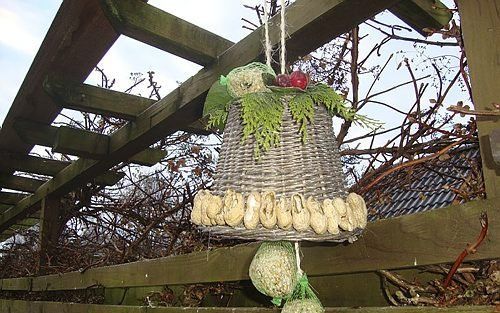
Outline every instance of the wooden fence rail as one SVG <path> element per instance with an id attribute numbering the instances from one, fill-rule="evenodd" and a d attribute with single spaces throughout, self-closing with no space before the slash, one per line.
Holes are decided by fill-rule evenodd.
<path id="1" fill-rule="evenodd" d="M 469 256 L 468 260 L 490 259 L 500 257 L 500 213 L 495 207 L 497 199 L 476 201 L 421 213 L 370 223 L 361 238 L 353 244 L 348 245 L 330 244 L 303 244 L 303 268 L 311 276 L 320 276 L 373 271 L 380 269 L 400 269 L 433 264 L 453 262 L 457 256 L 467 245 L 475 240 L 480 230 L 479 218 L 481 211 L 487 211 L 490 223 L 488 236 L 476 254 Z M 248 266 L 258 246 L 258 242 L 208 251 L 90 269 L 84 272 L 71 272 L 63 274 L 0 280 L 0 290 L 24 290 L 39 291 L 83 289 L 95 286 L 101 286 L 106 288 L 152 286 L 244 280 L 248 279 Z"/>
<path id="2" fill-rule="evenodd" d="M 154 307 L 132 306 L 101 305 L 91 304 L 64 303 L 54 302 L 32 301 L 9 300 L 0 300 L 0 312 L 19 313 L 31 312 L 46 313 L 60 312 L 69 313 L 112 313 L 212 313 L 277 313 L 281 311 L 277 309 L 255 308 L 239 308 L 213 307 L 209 308 L 187 307 Z M 468 307 L 436 308 L 438 307 L 391 307 L 357 308 L 326 308 L 326 313 L 374 313 L 378 312 L 401 313 L 430 313 L 463 312 L 486 313 L 495 312 L 495 307 L 491 306 L 472 306 Z"/>

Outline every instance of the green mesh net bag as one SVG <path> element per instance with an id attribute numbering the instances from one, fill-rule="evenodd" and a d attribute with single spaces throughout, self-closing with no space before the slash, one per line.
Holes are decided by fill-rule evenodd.
<path id="1" fill-rule="evenodd" d="M 309 284 L 306 274 L 303 274 L 295 288 L 292 293 L 287 299 L 281 313 L 324 313 L 325 310 Z"/>
<path id="2" fill-rule="evenodd" d="M 298 281 L 296 259 L 294 247 L 288 242 L 279 241 L 277 242 L 266 242 L 262 243 L 255 255 L 250 265 L 249 271 L 249 275 L 253 283 L 257 290 L 264 294 L 277 299 L 285 298 L 291 294 Z"/>
<path id="3" fill-rule="evenodd" d="M 254 62 L 247 65 L 233 69 L 226 77 L 222 76 L 220 83 L 227 86 L 227 92 L 233 97 L 240 97 L 245 94 L 259 92 L 271 92 L 266 86 L 273 82 L 276 75 L 272 68 L 264 64 L 258 62 Z"/>

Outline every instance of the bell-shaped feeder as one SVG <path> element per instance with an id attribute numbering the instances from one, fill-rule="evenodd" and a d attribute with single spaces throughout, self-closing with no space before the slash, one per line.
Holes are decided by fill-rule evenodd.
<path id="1" fill-rule="evenodd" d="M 345 178 L 338 148 L 332 126 L 332 115 L 339 112 L 330 105 L 318 102 L 328 101 L 326 92 L 334 92 L 325 85 L 311 86 L 304 91 L 293 88 L 269 87 L 274 78 L 274 72 L 264 64 L 253 63 L 234 70 L 216 87 L 220 90 L 227 90 L 232 99 L 219 112 L 219 120 L 227 117 L 213 185 L 210 191 L 203 190 L 195 197 L 192 220 L 213 236 L 238 239 L 273 241 L 281 240 L 292 241 L 329 241 L 333 242 L 354 241 L 366 225 L 366 207 L 362 198 L 355 194 L 348 194 L 345 185 Z M 258 94 L 273 100 L 282 115 L 272 137 L 265 130 L 261 133 L 245 134 L 246 124 L 256 124 L 255 129 L 262 131 L 255 120 L 245 120 L 256 115 L 249 114 L 255 107 L 245 107 L 249 99 Z M 302 116 L 299 110 L 309 110 L 308 119 L 297 120 L 297 116 Z M 273 138 L 266 144 L 262 136 Z M 262 109 L 263 119 L 267 118 L 267 111 Z M 261 103 L 262 108 L 267 107 L 268 103 Z M 310 95 L 311 101 L 303 99 Z"/>

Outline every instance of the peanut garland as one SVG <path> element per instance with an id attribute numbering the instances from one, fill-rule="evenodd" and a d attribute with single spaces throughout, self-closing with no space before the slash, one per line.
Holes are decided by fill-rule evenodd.
<path id="1" fill-rule="evenodd" d="M 305 198 L 302 194 L 294 194 L 290 198 L 282 197 L 278 198 L 273 190 L 261 192 L 253 191 L 246 195 L 228 189 L 223 197 L 212 194 L 206 190 L 202 190 L 195 196 L 191 219 L 195 225 L 212 226 L 228 226 L 236 228 L 256 229 L 259 225 L 267 229 L 280 229 L 287 230 L 294 229 L 299 232 L 306 231 L 313 231 L 318 234 L 339 234 L 341 230 L 352 231 L 358 228 L 362 229 L 366 227 L 367 221 L 367 207 L 362 197 L 354 193 L 350 193 L 345 200 L 341 198 L 327 199 L 320 202 L 312 197 Z"/>

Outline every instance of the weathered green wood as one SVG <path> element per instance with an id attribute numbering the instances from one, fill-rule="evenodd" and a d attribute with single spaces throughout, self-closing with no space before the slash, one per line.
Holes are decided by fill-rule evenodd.
<path id="1" fill-rule="evenodd" d="M 27 227 L 31 227 L 39 223 L 40 221 L 40 219 L 39 218 L 35 218 L 29 217 L 30 218 L 26 218 L 17 223 L 16 225 Z"/>
<path id="2" fill-rule="evenodd" d="M 3 170 L 18 171 L 49 176 L 54 176 L 71 163 L 72 162 L 49 159 L 28 155 L 22 155 L 4 152 L 0 152 L 0 166 Z M 125 173 L 119 172 L 108 171 L 103 174 L 98 176 L 94 180 L 94 182 L 99 185 L 110 186 L 115 184 L 124 177 Z"/>
<path id="3" fill-rule="evenodd" d="M 53 256 L 54 251 L 54 247 L 56 247 L 59 236 L 62 230 L 61 211 L 61 199 L 51 196 L 50 196 L 43 199 L 41 205 L 39 238 L 40 246 L 39 251 L 38 274 L 42 276 L 45 272 L 45 267 Z"/>
<path id="4" fill-rule="evenodd" d="M 25 143 L 44 146 L 51 147 L 53 146 L 54 140 L 57 135 L 57 127 L 47 125 L 23 119 L 18 119 L 14 124 L 14 129 L 16 130 L 17 134 Z"/>
<path id="5" fill-rule="evenodd" d="M 158 149 L 149 148 L 147 149 L 142 151 L 132 157 L 133 163 L 145 166 L 152 166 L 156 164 L 161 161 L 162 158 L 166 156 L 166 151 Z"/>
<path id="6" fill-rule="evenodd" d="M 0 204 L 0 214 L 1 214 L 11 207 L 13 205 L 4 204 Z"/>
<path id="7" fill-rule="evenodd" d="M 52 151 L 64 154 L 76 155 L 85 158 L 97 159 L 108 153 L 109 141 L 109 136 L 89 131 L 65 126 L 57 127 L 57 134 L 53 142 Z"/>
<path id="8" fill-rule="evenodd" d="M 85 84 L 73 84 L 66 81 L 64 83 L 54 80 L 46 80 L 44 85 L 46 90 L 54 97 L 56 103 L 65 108 L 91 113 L 129 120 L 133 120 L 143 111 L 154 103 L 154 100 L 142 97 L 102 88 Z"/>
<path id="9" fill-rule="evenodd" d="M 475 109 L 480 110 L 493 110 L 492 103 L 500 104 L 500 90 L 499 86 L 500 68 L 500 5 L 498 0 L 479 0 L 475 1 L 459 0 L 458 4 L 470 78 Z M 500 165 L 495 163 L 491 152 L 489 136 L 493 130 L 500 127 L 500 119 L 493 117 L 478 116 L 477 120 L 483 173 L 487 197 L 498 197 L 500 193 Z"/>
<path id="10" fill-rule="evenodd" d="M 16 128 L 20 136 L 29 143 L 52 147 L 52 152 L 74 155 L 90 159 L 98 159 L 102 158 L 108 154 L 110 143 L 110 136 L 89 131 L 65 126 L 58 127 L 50 125 L 45 125 L 38 123 L 25 120 L 21 120 L 16 123 Z M 159 149 L 146 148 L 144 150 L 131 157 L 129 161 L 140 165 L 151 166 L 155 164 L 167 153 Z"/>
<path id="11" fill-rule="evenodd" d="M 489 235 L 476 254 L 468 256 L 467 260 L 491 259 L 500 257 L 500 214 L 496 208 L 497 198 L 452 206 L 427 212 L 374 222 L 369 224 L 362 237 L 356 242 L 350 245 L 320 244 L 303 244 L 303 269 L 311 276 L 320 276 L 373 271 L 380 269 L 395 269 L 452 262 L 467 245 L 475 240 L 480 230 L 479 215 L 483 210 L 488 213 L 490 224 Z M 82 289 L 97 284 L 107 287 L 152 286 L 208 282 L 248 280 L 248 267 L 259 244 L 254 243 L 209 251 L 143 261 L 107 267 L 89 269 L 85 273 L 73 272 L 60 275 L 52 275 L 33 278 L 33 290 L 61 290 Z"/>
<path id="12" fill-rule="evenodd" d="M 10 279 L 7 281 L 3 281 L 1 285 L 1 290 L 13 290 L 11 291 L 18 290 L 26 290 L 24 291 L 30 290 L 31 279 L 27 278 L 23 278 L 25 277 L 21 278 L 16 278 Z"/>
<path id="13" fill-rule="evenodd" d="M 117 31 L 130 37 L 196 63 L 203 65 L 208 65 L 214 62 L 220 54 L 233 45 L 232 42 L 208 31 L 148 4 L 141 1 L 131 0 L 103 0 L 103 6 L 111 22 Z"/>
<path id="14" fill-rule="evenodd" d="M 0 186 L 5 188 L 27 192 L 33 193 L 46 181 L 42 180 L 36 179 L 19 176 L 15 175 L 11 175 L 0 173 Z"/>
<path id="15" fill-rule="evenodd" d="M 452 17 L 451 11 L 439 0 L 404 0 L 399 2 L 389 9 L 392 13 L 409 25 L 411 27 L 424 36 L 428 36 L 430 34 L 424 31 L 425 28 L 434 29 L 441 29 L 448 24 Z"/>
<path id="16" fill-rule="evenodd" d="M 125 176 L 125 172 L 108 171 L 103 174 L 96 177 L 96 178 L 89 180 L 92 181 L 98 185 L 109 186 L 113 186 Z"/>
<path id="17" fill-rule="evenodd" d="M 133 120 L 142 112 L 156 102 L 155 100 L 125 93 L 102 88 L 85 84 L 76 84 L 65 81 L 63 83 L 53 79 L 47 79 L 45 82 L 45 88 L 50 95 L 55 98 L 55 102 L 65 108 L 112 117 L 129 120 Z M 206 130 L 206 121 L 199 120 L 187 126 L 179 129 L 192 133 L 207 135 L 212 133 Z"/>
<path id="18" fill-rule="evenodd" d="M 27 196 L 29 196 L 26 194 L 16 193 L 0 191 L 0 203 L 2 204 L 13 205 L 15 204 Z"/>
<path id="19" fill-rule="evenodd" d="M 53 151 L 61 153 L 96 159 L 108 153 L 109 141 L 109 136 L 88 131 L 65 126 L 58 127 L 25 120 L 19 120 L 15 123 L 15 127 L 20 137 L 28 143 L 33 144 L 51 147 Z"/>
<path id="20" fill-rule="evenodd" d="M 67 166 L 72 163 L 68 161 L 63 161 L 43 158 L 35 156 L 29 155 L 23 155 L 11 153 L 4 152 L 0 152 L 0 167 L 7 170 L 14 171 L 19 171 L 36 174 L 50 176 L 54 176 L 63 169 Z"/>
<path id="21" fill-rule="evenodd" d="M 254 313 L 260 312 L 271 313 L 278 313 L 280 309 L 256 308 L 251 307 L 245 308 L 215 307 L 211 308 L 183 307 L 157 307 L 104 305 L 51 302 L 15 300 L 8 300 L 0 299 L 0 308 L 2 312 L 17 313 L 35 312 L 42 313 L 64 312 L 67 313 L 108 313 L 159 313 L 163 312 L 168 313 Z M 326 313 L 370 313 L 381 312 L 404 313 L 421 313 L 460 312 L 489 313 L 494 312 L 495 306 L 463 306 L 461 307 L 442 308 L 434 307 L 389 307 L 367 308 L 325 308 Z"/>

